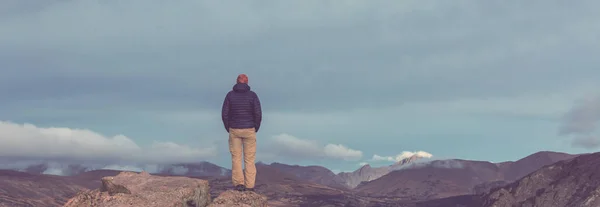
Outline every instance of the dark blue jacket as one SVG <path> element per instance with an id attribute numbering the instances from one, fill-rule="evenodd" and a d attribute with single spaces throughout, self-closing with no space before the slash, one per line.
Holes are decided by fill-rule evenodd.
<path id="1" fill-rule="evenodd" d="M 233 86 L 233 90 L 226 95 L 222 108 L 222 118 L 225 129 L 229 132 L 229 128 L 234 128 L 238 129 L 243 128 L 255 128 L 255 131 L 258 132 L 262 119 L 262 112 L 259 98 L 256 93 L 250 90 L 249 84 L 239 83 Z"/>

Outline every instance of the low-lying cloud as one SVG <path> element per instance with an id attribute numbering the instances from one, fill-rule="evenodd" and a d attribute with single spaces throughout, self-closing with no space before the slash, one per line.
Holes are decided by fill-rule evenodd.
<path id="1" fill-rule="evenodd" d="M 429 158 L 433 157 L 433 155 L 427 152 L 423 151 L 417 151 L 413 152 L 407 151 L 403 151 L 403 152 L 395 156 L 382 156 L 375 154 L 373 155 L 372 160 L 375 161 L 383 161 L 398 162 L 410 157 L 415 156 L 419 157 L 420 158 Z"/>
<path id="2" fill-rule="evenodd" d="M 391 169 L 394 170 L 415 169 L 427 167 L 437 168 L 456 169 L 460 169 L 465 167 L 462 161 L 453 159 L 437 160 L 424 160 L 420 159 L 410 163 L 398 166 L 395 166 Z"/>
<path id="3" fill-rule="evenodd" d="M 168 164 L 163 165 L 157 164 L 139 164 L 131 163 L 111 164 L 101 163 L 85 162 L 67 161 L 63 160 L 57 161 L 44 159 L 34 160 L 18 160 L 3 158 L 0 161 L 0 169 L 4 169 L 15 170 L 25 172 L 32 174 L 45 174 L 65 176 L 70 176 L 79 174 L 85 172 L 96 170 L 132 171 L 137 172 L 146 171 L 150 173 L 160 173 L 167 169 L 169 169 L 172 174 L 186 174 L 189 169 Z"/>
<path id="4" fill-rule="evenodd" d="M 337 160 L 355 161 L 361 159 L 363 155 L 362 151 L 353 149 L 341 144 L 328 144 L 324 145 L 312 140 L 302 139 L 284 133 L 272 137 L 268 150 L 270 153 L 292 159 L 321 159 L 323 158 Z"/>
<path id="5" fill-rule="evenodd" d="M 154 141 L 149 147 L 141 147 L 128 137 L 124 135 L 106 136 L 96 132 L 86 129 L 74 129 L 63 127 L 47 127 L 49 128 L 38 127 L 32 124 L 19 124 L 2 121 L 0 124 L 0 157 L 14 158 L 20 160 L 64 160 L 84 162 L 115 163 L 153 163 L 186 162 L 196 161 L 216 156 L 217 151 L 215 146 L 210 146 L 203 148 L 196 148 L 171 142 Z"/>
<path id="6" fill-rule="evenodd" d="M 600 94 L 595 96 L 588 96 L 578 102 L 564 115 L 562 124 L 559 130 L 559 135 L 568 136 L 572 136 L 573 139 L 571 143 L 573 147 L 579 147 L 587 149 L 596 149 L 600 147 L 600 137 L 596 133 L 597 126 L 600 119 Z"/>

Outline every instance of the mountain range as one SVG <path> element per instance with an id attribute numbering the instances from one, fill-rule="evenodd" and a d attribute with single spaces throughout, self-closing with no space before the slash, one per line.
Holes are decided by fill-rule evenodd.
<path id="1" fill-rule="evenodd" d="M 421 207 L 498 207 L 510 206 L 545 207 L 595 207 L 600 206 L 600 152 L 584 154 L 570 158 L 561 160 L 551 164 L 543 166 L 509 184 L 493 187 L 489 192 L 480 194 L 469 194 L 421 202 L 416 206 Z M 536 159 L 528 159 L 534 162 Z M 537 158 L 545 158 L 543 156 Z"/>
<path id="2" fill-rule="evenodd" d="M 600 170 L 589 164 L 600 162 L 600 154 L 575 155 L 557 152 L 541 151 L 516 161 L 497 163 L 481 161 L 453 159 L 445 160 L 420 161 L 418 156 L 410 157 L 388 166 L 380 167 L 363 166 L 353 172 L 347 172 L 336 174 L 323 166 L 302 166 L 279 163 L 257 163 L 257 182 L 256 191 L 269 197 L 270 206 L 320 206 L 324 205 L 341 206 L 450 206 L 458 205 L 471 206 L 504 206 L 510 203 L 545 203 L 535 199 L 552 199 L 552 193 L 568 193 L 584 195 L 598 193 L 600 180 L 589 181 L 598 177 L 595 172 L 588 170 Z M 43 167 L 38 165 L 15 170 L 0 170 L 0 206 L 59 206 L 81 189 L 92 189 L 100 187 L 100 177 L 116 175 L 119 170 L 82 170 L 77 167 L 71 167 L 73 173 L 67 176 L 41 174 Z M 163 165 L 153 173 L 158 175 L 195 177 L 209 180 L 211 187 L 211 194 L 215 196 L 231 187 L 230 170 L 207 162 L 200 163 Z M 556 185 L 562 185 L 574 190 L 557 190 Z M 568 202 L 580 204 L 581 199 Z M 580 174 L 585 177 L 576 177 Z"/>

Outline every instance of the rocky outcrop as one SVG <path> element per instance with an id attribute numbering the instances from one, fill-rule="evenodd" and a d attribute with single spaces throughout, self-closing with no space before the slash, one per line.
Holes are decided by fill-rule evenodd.
<path id="1" fill-rule="evenodd" d="M 137 173 L 133 172 L 122 172 L 115 176 L 103 177 L 101 188 L 96 190 L 89 190 L 81 192 L 67 202 L 63 207 L 123 207 L 127 206 L 162 207 L 204 207 L 208 206 L 212 207 L 231 206 L 262 207 L 267 207 L 267 197 L 254 192 L 225 191 L 211 202 L 210 189 L 208 181 L 194 178 L 170 176 L 159 176 L 151 175 L 146 172 Z"/>
<path id="2" fill-rule="evenodd" d="M 267 207 L 267 197 L 254 192 L 248 191 L 244 192 L 229 190 L 222 193 L 216 198 L 214 200 L 208 207 L 229 207 L 233 206 L 248 207 Z"/>
<path id="3" fill-rule="evenodd" d="M 535 172 L 507 186 L 493 190 L 492 192 L 484 196 L 484 203 L 480 206 L 491 207 L 516 206 L 541 207 L 562 207 L 566 206 L 589 207 L 595 207 L 600 206 L 600 153 L 581 155 L 573 159 L 561 161 L 552 165 L 546 166 Z"/>
<path id="4" fill-rule="evenodd" d="M 116 176 L 102 178 L 102 186 L 100 189 L 82 192 L 67 202 L 64 207 L 106 207 L 135 206 L 145 206 L 149 207 L 154 206 L 206 206 L 210 203 L 209 186 L 208 182 L 203 180 L 181 177 L 169 177 L 153 176 L 145 172 L 140 173 L 130 172 L 122 172 Z"/>

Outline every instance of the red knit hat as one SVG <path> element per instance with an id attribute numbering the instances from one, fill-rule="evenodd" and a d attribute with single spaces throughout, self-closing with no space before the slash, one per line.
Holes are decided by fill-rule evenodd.
<path id="1" fill-rule="evenodd" d="M 243 74 L 239 74 L 241 75 L 238 75 L 237 79 L 237 83 L 246 83 L 246 84 L 248 83 L 248 79 L 247 75 Z"/>

